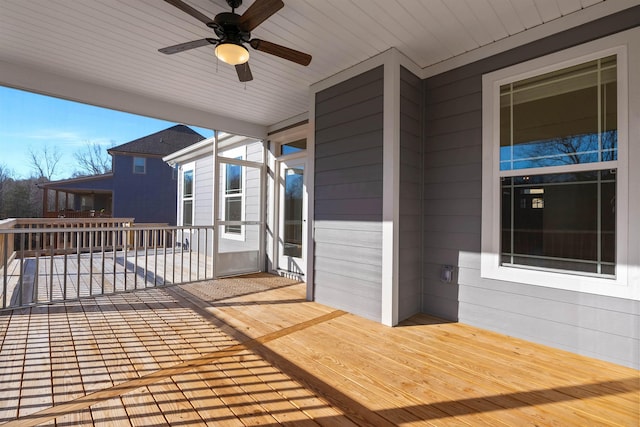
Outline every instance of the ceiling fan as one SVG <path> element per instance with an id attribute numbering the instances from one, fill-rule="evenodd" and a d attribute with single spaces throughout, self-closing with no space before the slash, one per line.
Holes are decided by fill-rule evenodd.
<path id="1" fill-rule="evenodd" d="M 183 43 L 159 49 L 160 53 L 173 54 L 200 47 L 210 45 L 216 46 L 215 53 L 216 57 L 224 62 L 235 66 L 239 80 L 244 83 L 253 79 L 248 62 L 249 58 L 249 52 L 244 44 L 248 44 L 254 49 L 306 66 L 311 62 L 311 55 L 270 42 L 263 40 L 251 38 L 251 31 L 283 7 L 283 0 L 257 0 L 241 15 L 235 14 L 235 9 L 242 5 L 242 0 L 226 0 L 232 11 L 217 14 L 213 20 L 181 0 L 165 0 L 165 1 L 202 22 L 208 27 L 213 29 L 218 38 L 207 38 Z"/>

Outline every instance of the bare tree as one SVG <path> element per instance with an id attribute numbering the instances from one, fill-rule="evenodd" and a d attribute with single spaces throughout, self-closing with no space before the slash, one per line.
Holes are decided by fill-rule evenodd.
<path id="1" fill-rule="evenodd" d="M 541 167 L 571 165 L 594 162 L 615 160 L 617 147 L 617 131 L 604 131 L 599 139 L 598 133 L 591 133 L 561 137 L 552 140 L 531 142 L 518 147 L 518 158 L 527 163 L 529 167 Z"/>
<path id="2" fill-rule="evenodd" d="M 35 178 L 44 178 L 50 181 L 57 171 L 58 165 L 61 159 L 62 155 L 57 147 L 49 147 L 45 145 L 41 150 L 37 151 L 33 149 L 29 149 L 30 158 L 29 159 L 31 168 L 36 174 Z"/>
<path id="3" fill-rule="evenodd" d="M 76 159 L 79 169 L 74 174 L 74 176 L 79 176 L 103 174 L 111 172 L 112 166 L 111 157 L 102 146 L 94 142 L 87 141 L 86 145 L 81 150 L 74 153 L 74 158 Z"/>
<path id="4" fill-rule="evenodd" d="M 13 172 L 8 169 L 4 164 L 0 164 L 0 219 L 5 218 L 4 214 L 5 208 L 5 197 L 7 190 L 7 184 L 11 182 L 12 178 Z"/>

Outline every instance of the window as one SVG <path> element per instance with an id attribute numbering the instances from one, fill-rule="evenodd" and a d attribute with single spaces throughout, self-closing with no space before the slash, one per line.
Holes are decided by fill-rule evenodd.
<path id="1" fill-rule="evenodd" d="M 222 163 L 223 182 L 222 193 L 222 208 L 224 221 L 243 221 L 244 217 L 245 202 L 244 193 L 244 168 L 240 165 L 228 163 Z M 223 237 L 233 239 L 244 240 L 243 226 L 239 224 L 228 224 L 224 226 Z M 246 152 L 245 146 L 225 152 L 222 156 L 233 159 L 240 160 L 245 160 Z"/>
<path id="2" fill-rule="evenodd" d="M 145 174 L 146 172 L 146 159 L 143 157 L 134 157 L 133 160 L 133 173 L 136 174 Z"/>
<path id="3" fill-rule="evenodd" d="M 193 225 L 193 215 L 194 193 L 194 173 L 193 169 L 184 169 L 182 176 L 182 226 L 189 226 Z"/>
<path id="4" fill-rule="evenodd" d="M 547 57 L 485 75 L 483 79 L 483 149 L 489 154 L 483 163 L 482 259 L 481 271 L 482 277 L 614 295 L 602 286 L 624 284 L 626 277 L 624 261 L 626 244 L 625 213 L 619 200 L 626 200 L 626 190 L 621 184 L 620 175 L 626 176 L 626 159 L 621 158 L 626 151 L 626 51 L 622 48 L 611 48 L 600 52 L 557 61 Z"/>

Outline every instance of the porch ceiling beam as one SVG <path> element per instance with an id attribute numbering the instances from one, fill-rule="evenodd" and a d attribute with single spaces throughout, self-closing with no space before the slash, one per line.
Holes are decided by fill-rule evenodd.
<path id="1" fill-rule="evenodd" d="M 0 85 L 87 104 L 178 123 L 197 126 L 260 139 L 267 138 L 267 127 L 259 124 L 244 121 L 211 113 L 206 111 L 192 108 L 166 100 L 158 99 L 111 87 L 91 83 L 70 77 L 35 68 L 29 65 L 17 64 L 0 60 Z"/>

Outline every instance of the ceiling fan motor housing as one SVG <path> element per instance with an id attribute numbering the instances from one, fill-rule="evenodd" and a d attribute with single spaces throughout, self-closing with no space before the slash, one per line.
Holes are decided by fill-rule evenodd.
<path id="1" fill-rule="evenodd" d="M 222 42 L 233 42 L 235 43 L 248 42 L 251 36 L 250 32 L 241 30 L 239 25 L 240 19 L 240 15 L 229 12 L 223 12 L 215 16 L 214 20 L 210 26 L 215 32 Z"/>

